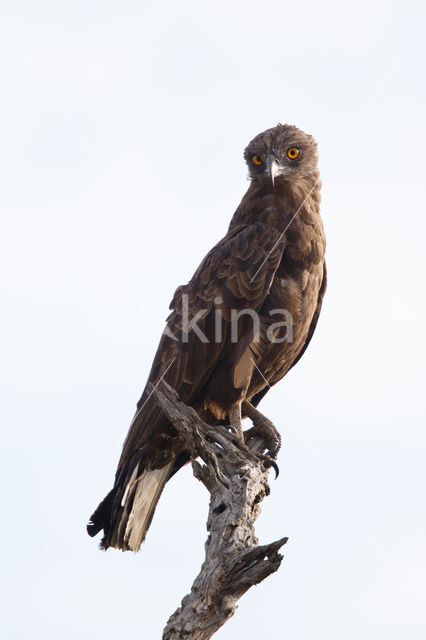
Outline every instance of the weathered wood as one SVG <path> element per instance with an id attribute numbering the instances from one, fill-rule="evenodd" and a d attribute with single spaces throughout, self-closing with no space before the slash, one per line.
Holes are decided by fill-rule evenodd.
<path id="1" fill-rule="evenodd" d="M 181 402 L 173 389 L 163 381 L 155 391 L 158 403 L 186 442 L 191 456 L 194 475 L 203 482 L 210 493 L 210 503 L 207 527 L 209 533 L 205 546 L 205 560 L 189 594 L 183 598 L 181 605 L 169 619 L 163 633 L 163 640 L 207 640 L 235 613 L 237 600 L 252 586 L 259 583 L 278 569 L 283 559 L 278 550 L 287 542 L 287 537 L 259 547 L 254 528 L 254 523 L 260 512 L 260 502 L 270 492 L 267 480 L 269 470 L 256 453 L 242 447 L 235 436 L 224 427 L 210 426 L 203 422 L 195 411 Z M 200 457 L 204 464 L 197 462 Z M 257 446 L 263 447 L 258 441 Z"/>

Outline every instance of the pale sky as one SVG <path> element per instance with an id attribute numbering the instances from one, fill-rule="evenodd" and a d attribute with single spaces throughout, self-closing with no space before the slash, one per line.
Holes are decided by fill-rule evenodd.
<path id="1" fill-rule="evenodd" d="M 0 636 L 10 639 L 156 639 L 191 584 L 203 560 L 208 494 L 185 467 L 166 487 L 141 553 L 100 552 L 84 530 L 87 518 L 112 485 L 121 445 L 151 364 L 175 288 L 190 278 L 204 255 L 222 236 L 248 184 L 242 152 L 254 135 L 280 121 L 295 124 L 318 140 L 323 191 L 322 213 L 328 240 L 329 286 L 316 336 L 300 364 L 262 401 L 261 408 L 280 429 L 285 443 L 279 457 L 281 473 L 258 519 L 257 531 L 261 544 L 288 535 L 281 570 L 242 597 L 236 615 L 214 636 L 219 640 L 267 637 L 294 640 L 423 640 L 426 636 L 426 575 L 424 329 L 426 92 L 424 83 L 426 29 L 422 2 L 234 2 L 38 1 L 0 1 L 0 157 L 1 263 L 2 438 L 0 476 L 2 490 Z"/>

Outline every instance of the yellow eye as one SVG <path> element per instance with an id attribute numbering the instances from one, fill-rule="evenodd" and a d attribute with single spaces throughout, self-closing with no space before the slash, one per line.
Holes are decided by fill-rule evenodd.
<path id="1" fill-rule="evenodd" d="M 288 149 L 287 154 L 288 158 L 294 160 L 292 159 L 296 159 L 299 156 L 300 152 L 298 148 L 296 147 L 292 147 Z"/>
<path id="2" fill-rule="evenodd" d="M 254 155 L 252 158 L 253 163 L 258 166 L 260 166 L 261 165 L 263 161 L 262 160 L 258 155 Z"/>

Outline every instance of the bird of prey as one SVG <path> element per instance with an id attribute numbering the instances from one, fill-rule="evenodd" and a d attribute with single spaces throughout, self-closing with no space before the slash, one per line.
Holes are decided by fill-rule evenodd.
<path id="1" fill-rule="evenodd" d="M 226 234 L 206 255 L 190 281 L 177 289 L 170 305 L 170 312 L 147 381 L 155 386 L 163 379 L 174 388 L 183 402 L 193 407 L 204 421 L 212 425 L 230 425 L 237 434 L 243 447 L 250 439 L 262 437 L 265 444 L 264 457 L 275 458 L 280 446 L 280 436 L 272 423 L 259 412 L 257 405 L 270 388 L 280 380 L 303 355 L 315 331 L 326 286 L 325 239 L 320 213 L 320 188 L 317 149 L 314 139 L 294 126 L 280 124 L 256 136 L 243 152 L 249 169 L 250 186 L 233 216 Z M 145 537 L 164 485 L 190 458 L 183 441 L 146 388 L 140 399 L 119 460 L 114 487 L 94 512 L 86 529 L 92 537 L 103 529 L 102 548 L 114 547 L 123 550 L 138 550 Z M 248 416 L 253 426 L 243 433 L 241 421 Z"/>

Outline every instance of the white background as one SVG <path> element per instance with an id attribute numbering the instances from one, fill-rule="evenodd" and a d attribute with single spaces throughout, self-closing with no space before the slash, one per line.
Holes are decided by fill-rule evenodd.
<path id="1" fill-rule="evenodd" d="M 295 124 L 318 139 L 323 186 L 323 216 L 328 238 L 329 287 L 317 333 L 303 360 L 262 402 L 263 411 L 279 426 L 285 443 L 279 458 L 281 471 L 256 527 L 261 543 L 289 535 L 281 570 L 242 598 L 236 615 L 215 637 L 222 639 L 270 637 L 295 640 L 414 640 L 426 638 L 426 581 L 424 329 L 425 209 L 425 28 L 421 2 L 245 2 L 29 1 L 0 2 L 1 351 L 1 610 L 0 636 L 10 639 L 156 639 L 198 571 L 203 555 L 208 494 L 185 467 L 167 486 L 141 554 L 101 553 L 84 528 L 93 509 L 110 488 L 121 446 L 163 328 L 169 302 L 177 285 L 187 281 L 208 249 L 221 238 L 248 184 L 241 152 L 253 136 L 280 121 Z"/>

